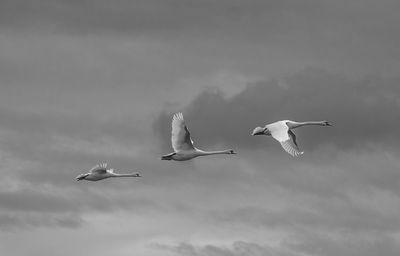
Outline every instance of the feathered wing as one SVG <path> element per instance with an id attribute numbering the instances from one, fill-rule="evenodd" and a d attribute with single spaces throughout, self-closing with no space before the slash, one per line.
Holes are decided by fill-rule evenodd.
<path id="1" fill-rule="evenodd" d="M 92 173 L 103 174 L 107 172 L 107 164 L 105 163 L 101 163 L 103 164 L 99 164 L 93 167 L 90 171 Z"/>
<path id="2" fill-rule="evenodd" d="M 279 141 L 284 150 L 288 153 L 293 156 L 298 156 L 304 153 L 305 152 L 300 151 L 297 144 L 295 135 L 287 126 L 286 129 L 284 128 L 275 131 L 271 133 L 271 136 L 275 139 Z"/>
<path id="3" fill-rule="evenodd" d="M 190 134 L 185 124 L 184 119 L 182 113 L 177 113 L 173 116 L 172 123 L 172 133 L 171 140 L 173 149 L 177 152 L 180 151 L 190 150 L 194 149 L 193 142 L 190 136 Z"/>

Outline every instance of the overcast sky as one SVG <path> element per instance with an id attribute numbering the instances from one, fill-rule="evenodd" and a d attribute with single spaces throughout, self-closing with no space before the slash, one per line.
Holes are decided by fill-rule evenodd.
<path id="1" fill-rule="evenodd" d="M 355 256 L 400 256 L 400 156 L 398 128 L 400 124 L 400 14 L 400 1 L 340 0 L 335 1 L 261 0 L 94 0 L 78 1 L 56 0 L 0 0 L 0 225 L 0 255 L 194 256 Z M 170 144 L 170 123 L 173 113 L 182 111 L 196 146 L 203 149 L 234 148 L 238 155 L 212 156 L 184 162 L 161 161 L 159 156 L 172 152 Z M 253 128 L 282 119 L 301 120 L 330 120 L 334 127 L 304 127 L 296 130 L 297 141 L 305 154 L 299 158 L 290 157 L 271 137 L 249 136 Z M 111 167 L 123 171 L 140 171 L 143 177 L 77 183 L 74 178 L 99 162 L 108 162 Z"/>

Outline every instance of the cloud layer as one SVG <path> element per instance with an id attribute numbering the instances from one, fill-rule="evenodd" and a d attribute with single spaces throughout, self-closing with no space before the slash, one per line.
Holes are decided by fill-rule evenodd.
<path id="1" fill-rule="evenodd" d="M 51 0 L 35 1 L 0 1 L 0 213 L 0 253 L 6 255 L 141 255 L 148 256 L 213 255 L 218 256 L 261 255 L 294 256 L 327 255 L 399 255 L 400 171 L 397 128 L 400 122 L 399 55 L 399 1 L 331 1 L 197 0 L 77 1 Z M 171 151 L 170 140 L 172 113 L 182 111 L 197 147 L 205 149 L 234 148 L 239 154 L 232 156 L 212 156 L 185 162 L 161 161 L 160 156 Z M 306 153 L 300 158 L 291 158 L 272 138 L 249 136 L 254 127 L 283 119 L 304 120 L 330 120 L 334 127 L 304 127 L 296 130 L 299 145 Z M 108 162 L 111 167 L 123 171 L 141 171 L 141 179 L 116 179 L 97 182 L 76 182 L 74 178 L 100 162 Z"/>
<path id="2" fill-rule="evenodd" d="M 330 120 L 335 126 L 331 128 L 312 127 L 295 130 L 298 135 L 298 143 L 306 148 L 312 149 L 318 146 L 330 145 L 343 149 L 364 150 L 368 147 L 375 146 L 395 146 L 399 138 L 397 131 L 393 128 L 400 125 L 400 91 L 398 85 L 399 79 L 383 79 L 379 77 L 367 77 L 358 80 L 354 80 L 320 70 L 309 69 L 281 80 L 260 81 L 250 85 L 243 91 L 231 98 L 225 98 L 222 92 L 213 90 L 207 91 L 200 95 L 186 108 L 185 115 L 188 125 L 193 132 L 193 137 L 206 145 L 220 143 L 249 148 L 258 148 L 266 143 L 259 142 L 266 138 L 255 138 L 248 137 L 254 127 L 286 119 L 297 121 Z M 168 126 L 171 113 L 163 113 L 154 127 L 158 133 L 163 135 L 165 144 L 169 144 Z"/>

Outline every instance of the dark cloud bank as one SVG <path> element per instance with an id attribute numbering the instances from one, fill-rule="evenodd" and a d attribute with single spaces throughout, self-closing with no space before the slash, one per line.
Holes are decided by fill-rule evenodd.
<path id="1" fill-rule="evenodd" d="M 384 148 L 396 146 L 399 136 L 396 129 L 400 124 L 400 95 L 399 78 L 385 79 L 378 76 L 371 76 L 358 79 L 352 79 L 339 75 L 316 69 L 308 69 L 280 80 L 261 81 L 248 85 L 246 89 L 232 98 L 225 98 L 223 93 L 218 90 L 208 90 L 201 94 L 185 109 L 175 111 L 183 111 L 187 124 L 193 135 L 194 142 L 199 141 L 203 145 L 211 145 L 221 143 L 235 147 L 258 148 L 265 145 L 262 139 L 249 137 L 252 129 L 257 126 L 261 126 L 274 121 L 286 119 L 297 121 L 322 120 L 330 120 L 335 127 L 319 127 L 299 128 L 296 132 L 299 136 L 298 141 L 303 149 L 310 150 L 322 145 L 332 145 L 342 150 L 362 150 L 371 145 L 378 145 Z M 161 136 L 165 146 L 169 148 L 171 111 L 164 111 L 154 123 L 154 130 Z"/>
<path id="2" fill-rule="evenodd" d="M 231 26 L 232 24 L 240 26 L 244 22 L 248 25 L 250 21 L 256 21 L 262 19 L 262 14 L 271 21 L 278 16 L 287 6 L 291 6 L 289 2 L 281 3 L 283 1 L 270 1 L 250 0 L 245 2 L 234 0 L 213 1 L 209 0 L 196 1 L 192 0 L 185 1 L 173 0 L 162 1 L 158 0 L 138 0 L 132 1 L 118 0 L 111 3 L 107 1 L 71 1 L 59 0 L 51 1 L 45 0 L 33 2 L 29 1 L 7 1 L 0 2 L 0 20 L 4 27 L 52 30 L 62 32 L 84 33 L 101 32 L 114 32 L 124 33 L 131 32 L 140 33 L 151 31 L 157 32 L 186 30 L 189 28 L 198 30 Z M 295 5 L 291 8 L 300 8 Z"/>

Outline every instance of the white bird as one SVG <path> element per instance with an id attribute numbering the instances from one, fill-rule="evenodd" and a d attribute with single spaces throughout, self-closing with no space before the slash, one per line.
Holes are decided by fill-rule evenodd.
<path id="1" fill-rule="evenodd" d="M 140 173 L 136 173 L 120 174 L 114 173 L 114 169 L 108 169 L 106 163 L 102 163 L 93 167 L 88 173 L 81 174 L 76 177 L 77 181 L 82 180 L 96 181 L 108 178 L 117 177 L 141 177 Z"/>
<path id="2" fill-rule="evenodd" d="M 252 134 L 253 136 L 258 135 L 271 135 L 275 139 L 280 142 L 284 150 L 293 156 L 298 156 L 303 154 L 304 152 L 299 150 L 296 140 L 296 136 L 291 130 L 302 126 L 309 125 L 332 126 L 328 121 L 318 121 L 298 122 L 287 120 L 282 120 L 284 121 L 279 121 L 269 124 L 264 127 L 257 127 L 253 130 Z"/>
<path id="3" fill-rule="evenodd" d="M 209 155 L 222 154 L 237 154 L 231 149 L 220 151 L 205 151 L 198 149 L 193 145 L 193 141 L 190 136 L 190 134 L 185 124 L 184 119 L 182 113 L 177 113 L 173 116 L 172 123 L 172 135 L 171 137 L 172 147 L 174 150 L 174 152 L 161 157 L 162 160 L 169 160 L 182 161 L 189 160 L 196 157 Z"/>

